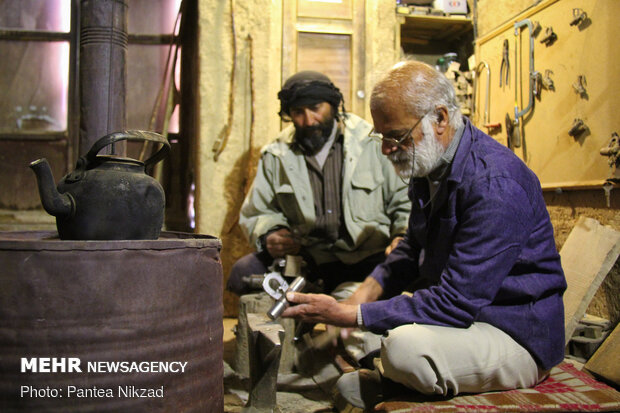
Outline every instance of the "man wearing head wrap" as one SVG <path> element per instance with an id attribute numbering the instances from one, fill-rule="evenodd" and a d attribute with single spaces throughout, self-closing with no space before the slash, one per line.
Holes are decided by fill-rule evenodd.
<path id="1" fill-rule="evenodd" d="M 343 98 L 338 88 L 323 74 L 312 71 L 302 71 L 289 78 L 278 95 L 281 104 L 280 117 L 293 123 L 281 132 L 274 141 L 263 148 L 255 180 L 241 210 L 239 224 L 257 251 L 241 258 L 232 268 L 226 288 L 240 295 L 251 291 L 243 279 L 249 275 L 265 273 L 275 258 L 301 254 L 307 263 L 310 281 L 322 280 L 325 292 L 330 293 L 341 283 L 363 280 L 385 256 L 405 232 L 410 208 L 406 185 L 398 176 L 391 162 L 381 154 L 381 144 L 370 138 L 371 125 L 359 117 L 345 112 Z"/>

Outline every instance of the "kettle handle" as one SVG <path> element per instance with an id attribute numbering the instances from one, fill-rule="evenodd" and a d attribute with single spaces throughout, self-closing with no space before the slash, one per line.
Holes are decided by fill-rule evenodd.
<path id="1" fill-rule="evenodd" d="M 93 144 L 86 156 L 86 160 L 88 164 L 95 162 L 98 152 L 105 147 L 113 143 L 124 140 L 133 141 L 149 141 L 163 144 L 161 148 L 152 156 L 144 161 L 145 166 L 158 162 L 166 156 L 170 149 L 170 145 L 167 139 L 162 135 L 151 131 L 139 130 L 129 130 L 121 132 L 115 132 L 107 135 L 101 138 Z"/>

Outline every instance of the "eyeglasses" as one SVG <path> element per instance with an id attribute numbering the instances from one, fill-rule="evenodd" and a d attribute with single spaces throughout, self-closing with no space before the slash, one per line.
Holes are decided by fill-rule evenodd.
<path id="1" fill-rule="evenodd" d="M 391 138 L 393 137 L 386 137 L 382 134 L 375 131 L 374 127 L 368 135 L 371 138 L 377 140 L 382 143 L 386 143 L 393 146 L 402 146 L 406 140 L 410 138 L 413 132 L 418 125 L 426 115 L 426 114 L 420 118 L 408 131 L 401 135 L 397 137 Z"/>

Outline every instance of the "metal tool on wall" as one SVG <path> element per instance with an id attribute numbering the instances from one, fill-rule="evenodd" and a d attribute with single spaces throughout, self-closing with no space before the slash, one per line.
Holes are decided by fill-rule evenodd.
<path id="1" fill-rule="evenodd" d="M 557 34 L 552 30 L 554 29 L 550 26 L 545 29 L 545 33 L 544 36 L 538 41 L 542 44 L 545 44 L 547 47 L 553 45 L 553 44 L 557 39 Z"/>
<path id="2" fill-rule="evenodd" d="M 600 149 L 600 155 L 607 156 L 609 165 L 609 175 L 603 185 L 603 191 L 605 191 L 605 201 L 607 205 L 607 209 L 611 207 L 611 190 L 615 188 L 616 185 L 620 183 L 620 141 L 616 132 L 611 133 L 611 139 L 606 147 Z"/>
<path id="3" fill-rule="evenodd" d="M 490 69 L 488 63 L 482 60 L 476 67 L 474 73 L 474 82 L 473 105 L 474 113 L 476 113 L 478 108 L 476 107 L 478 98 L 479 82 L 481 70 L 485 68 L 487 80 L 486 83 L 485 106 L 482 122 L 485 126 L 489 123 L 489 113 L 490 91 Z"/>
<path id="4" fill-rule="evenodd" d="M 605 193 L 607 207 L 610 208 L 611 198 L 611 191 L 615 186 L 616 184 L 620 183 L 620 140 L 617 133 L 613 131 L 610 141 L 606 147 L 600 149 L 600 155 L 608 157 L 608 164 L 610 169 L 610 173 L 603 186 Z"/>
<path id="5" fill-rule="evenodd" d="M 607 156 L 608 158 L 609 167 L 614 171 L 620 167 L 620 140 L 617 132 L 613 132 L 610 141 L 606 147 L 600 149 L 600 154 L 603 156 Z"/>
<path id="6" fill-rule="evenodd" d="M 576 82 L 575 81 L 572 86 L 575 92 L 576 93 L 583 99 L 588 99 L 588 94 L 586 89 L 587 83 L 585 75 L 578 75 Z"/>
<path id="7" fill-rule="evenodd" d="M 570 136 L 576 139 L 580 137 L 582 135 L 589 131 L 588 127 L 582 119 L 578 118 L 574 119 L 574 120 L 572 125 L 568 132 L 569 136 Z"/>
<path id="8" fill-rule="evenodd" d="M 615 186 L 616 184 L 620 183 L 620 140 L 617 133 L 613 131 L 609 144 L 605 147 L 600 149 L 600 154 L 608 157 L 608 162 L 610 170 L 610 174 L 603 185 L 603 189 L 605 193 L 606 201 L 606 205 L 609 209 L 611 205 L 611 191 Z"/>
<path id="9" fill-rule="evenodd" d="M 535 71 L 534 64 L 534 48 L 533 25 L 530 19 L 525 19 L 514 23 L 515 49 L 515 107 L 514 112 L 515 116 L 512 133 L 507 136 L 511 142 L 511 146 L 516 147 L 520 147 L 522 143 L 522 118 L 533 108 L 535 91 L 535 83 L 539 73 Z M 519 84 L 521 76 L 518 72 L 518 40 L 522 27 L 527 27 L 529 31 L 529 81 L 528 104 L 524 109 L 519 110 L 518 98 Z"/>
<path id="10" fill-rule="evenodd" d="M 509 149 L 513 149 L 513 138 L 515 126 L 515 123 L 511 118 L 509 113 L 506 113 L 505 118 L 505 125 L 507 136 L 507 146 Z"/>
<path id="11" fill-rule="evenodd" d="M 536 38 L 539 34 L 542 29 L 542 27 L 538 21 L 533 21 L 532 37 Z"/>
<path id="12" fill-rule="evenodd" d="M 536 71 L 534 74 L 534 81 L 533 94 L 535 98 L 539 101 L 541 100 L 541 97 L 544 80 L 542 75 L 540 72 Z"/>
<path id="13" fill-rule="evenodd" d="M 504 83 L 505 87 L 508 85 L 510 76 L 510 71 L 509 48 L 509 42 L 506 38 L 503 43 L 502 52 L 502 60 L 500 65 L 499 78 L 499 83 L 500 89 Z M 502 83 L 504 78 L 506 80 Z M 504 75 L 505 72 L 505 77 Z"/>
<path id="14" fill-rule="evenodd" d="M 551 76 L 553 73 L 553 71 L 549 69 L 545 69 L 544 75 L 542 79 L 542 87 L 547 90 L 550 91 L 555 91 L 555 87 L 554 82 Z"/>
<path id="15" fill-rule="evenodd" d="M 576 26 L 581 30 L 585 28 L 590 24 L 590 20 L 588 17 L 586 12 L 579 8 L 574 8 L 573 11 L 573 17 L 569 24 L 571 26 Z"/>

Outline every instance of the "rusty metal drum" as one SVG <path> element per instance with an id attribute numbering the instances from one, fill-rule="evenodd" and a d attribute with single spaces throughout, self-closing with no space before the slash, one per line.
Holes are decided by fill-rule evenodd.
<path id="1" fill-rule="evenodd" d="M 122 241 L 60 241 L 56 232 L 0 232 L 0 411 L 95 412 L 223 412 L 222 269 L 219 257 L 221 242 L 214 237 L 163 231 L 158 240 Z"/>

